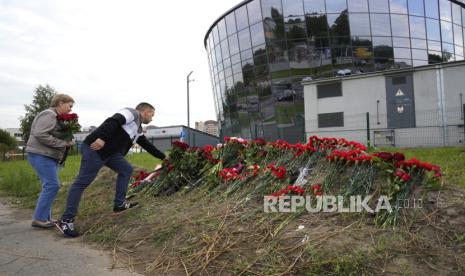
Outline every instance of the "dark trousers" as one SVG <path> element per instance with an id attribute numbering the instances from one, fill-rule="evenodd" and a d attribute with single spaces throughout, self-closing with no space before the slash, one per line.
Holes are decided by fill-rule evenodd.
<path id="1" fill-rule="evenodd" d="M 114 201 L 114 206 L 119 206 L 124 203 L 129 181 L 133 170 L 131 165 L 125 160 L 123 155 L 119 153 L 116 153 L 107 158 L 102 159 L 98 153 L 90 148 L 90 146 L 84 143 L 81 148 L 82 152 L 82 156 L 79 173 L 73 184 L 70 188 L 67 199 L 66 209 L 62 217 L 62 218 L 67 220 L 72 219 L 76 216 L 78 209 L 81 197 L 84 191 L 96 177 L 99 171 L 103 166 L 107 166 L 118 174 L 116 184 L 116 191 Z"/>

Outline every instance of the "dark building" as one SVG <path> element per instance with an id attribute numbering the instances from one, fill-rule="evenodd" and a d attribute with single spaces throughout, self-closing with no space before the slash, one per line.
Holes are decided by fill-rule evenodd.
<path id="1" fill-rule="evenodd" d="M 316 79 L 357 74 L 376 71 L 460 60 L 464 60 L 465 12 L 465 1 L 431 0 L 255 0 L 242 2 L 218 18 L 207 32 L 204 42 L 208 55 L 216 110 L 222 136 L 240 136 L 246 138 L 263 137 L 268 140 L 284 139 L 290 142 L 303 141 L 305 124 L 302 80 Z"/>

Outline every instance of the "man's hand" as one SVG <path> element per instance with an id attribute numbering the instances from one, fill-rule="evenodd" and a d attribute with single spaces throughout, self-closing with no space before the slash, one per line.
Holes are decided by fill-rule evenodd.
<path id="1" fill-rule="evenodd" d="M 103 140 L 99 138 L 97 139 L 90 145 L 91 149 L 96 151 L 101 149 L 105 144 L 105 140 L 104 142 Z"/>
<path id="2" fill-rule="evenodd" d="M 70 141 L 66 141 L 66 145 L 67 143 L 66 147 L 71 147 L 76 143 L 72 140 Z"/>

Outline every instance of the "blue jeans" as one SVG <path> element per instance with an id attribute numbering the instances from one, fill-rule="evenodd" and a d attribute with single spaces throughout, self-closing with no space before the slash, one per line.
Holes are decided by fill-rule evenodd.
<path id="1" fill-rule="evenodd" d="M 53 202 L 57 194 L 59 189 L 58 168 L 58 160 L 48 157 L 44 155 L 32 153 L 28 153 L 27 158 L 39 177 L 42 185 L 42 189 L 36 204 L 36 207 L 33 216 L 33 220 L 46 221 L 51 220 L 51 211 Z"/>
<path id="2" fill-rule="evenodd" d="M 84 191 L 96 177 L 99 171 L 103 166 L 107 166 L 118 174 L 116 184 L 116 191 L 114 201 L 114 206 L 119 206 L 124 203 L 129 181 L 133 170 L 131 165 L 126 161 L 121 153 L 116 153 L 103 160 L 98 153 L 90 148 L 90 146 L 84 143 L 81 147 L 82 156 L 79 174 L 70 188 L 67 199 L 66 208 L 62 218 L 66 220 L 73 219 L 77 213 L 81 197 Z"/>

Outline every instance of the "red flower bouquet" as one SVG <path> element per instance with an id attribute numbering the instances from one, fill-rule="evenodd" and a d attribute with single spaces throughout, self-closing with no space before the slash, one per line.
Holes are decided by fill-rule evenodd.
<path id="1" fill-rule="evenodd" d="M 72 140 L 74 138 L 74 134 L 80 131 L 81 126 L 78 122 L 78 115 L 74 113 L 70 113 L 72 114 L 61 114 L 57 115 L 57 121 L 56 126 L 52 133 L 52 135 L 60 139 L 68 141 Z"/>

